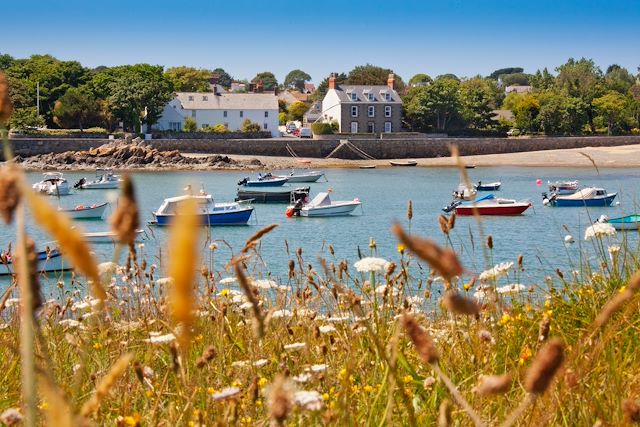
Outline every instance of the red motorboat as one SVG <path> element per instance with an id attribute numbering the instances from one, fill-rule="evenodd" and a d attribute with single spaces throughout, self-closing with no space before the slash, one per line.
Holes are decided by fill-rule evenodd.
<path id="1" fill-rule="evenodd" d="M 459 203 L 453 206 L 457 215 L 472 215 L 476 212 L 480 215 L 488 215 L 507 216 L 520 215 L 530 207 L 531 207 L 531 203 L 527 201 L 518 201 L 511 199 L 496 198 L 494 195 L 488 195 L 478 200 L 467 202 Z"/>

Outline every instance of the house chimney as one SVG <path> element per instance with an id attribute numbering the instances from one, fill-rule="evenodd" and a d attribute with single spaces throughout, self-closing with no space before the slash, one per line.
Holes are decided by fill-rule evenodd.
<path id="1" fill-rule="evenodd" d="M 254 83 L 253 81 L 249 83 L 248 92 L 255 92 L 256 90 L 256 86 L 255 81 Z"/>
<path id="2" fill-rule="evenodd" d="M 335 74 L 332 73 L 329 78 L 328 83 L 328 89 L 337 89 L 336 85 L 336 81 Z"/>
<path id="3" fill-rule="evenodd" d="M 394 90 L 395 81 L 395 77 L 393 73 L 390 73 L 388 77 L 387 84 L 387 85 L 390 89 Z"/>
<path id="4" fill-rule="evenodd" d="M 209 79 L 210 88 L 214 95 L 218 95 L 218 90 L 217 88 L 219 76 L 216 74 L 212 74 L 210 78 Z"/>
<path id="5" fill-rule="evenodd" d="M 262 93 L 264 89 L 264 85 L 262 80 L 259 80 L 256 85 L 256 92 L 258 93 Z"/>

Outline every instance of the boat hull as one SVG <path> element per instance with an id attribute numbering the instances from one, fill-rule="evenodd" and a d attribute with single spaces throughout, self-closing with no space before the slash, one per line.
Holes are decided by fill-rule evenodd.
<path id="1" fill-rule="evenodd" d="M 61 211 L 68 215 L 70 218 L 78 220 L 87 219 L 102 219 L 105 211 L 109 203 L 104 203 L 93 207 L 89 207 L 78 209 L 62 209 Z"/>
<path id="2" fill-rule="evenodd" d="M 71 270 L 71 266 L 66 263 L 59 251 L 54 249 L 50 251 L 48 257 L 46 251 L 41 251 L 37 253 L 37 270 L 39 273 L 56 272 L 62 272 Z M 0 264 L 0 274 L 1 276 L 14 274 L 14 268 L 13 264 L 10 260 L 7 264 Z"/>
<path id="3" fill-rule="evenodd" d="M 81 188 L 86 190 L 95 189 L 97 190 L 102 189 L 118 189 L 119 187 L 119 182 L 117 181 L 109 181 L 105 182 L 89 182 L 82 185 Z"/>
<path id="4" fill-rule="evenodd" d="M 415 166 L 417 165 L 417 161 L 407 161 L 403 162 L 395 161 L 390 161 L 390 164 L 393 166 L 404 166 L 408 167 Z"/>
<path id="5" fill-rule="evenodd" d="M 351 203 L 347 203 L 336 205 L 327 206 L 311 207 L 303 207 L 300 212 L 301 216 L 310 217 L 322 217 L 341 216 L 350 215 L 359 205 L 360 207 L 360 202 L 353 202 Z"/>
<path id="6" fill-rule="evenodd" d="M 501 183 L 495 183 L 497 184 L 477 185 L 474 186 L 477 191 L 497 191 L 501 188 Z"/>
<path id="7" fill-rule="evenodd" d="M 617 194 L 612 194 L 605 197 L 594 198 L 590 199 L 564 199 L 558 197 L 550 201 L 550 205 L 557 207 L 606 207 L 610 206 L 613 202 Z"/>
<path id="8" fill-rule="evenodd" d="M 83 237 L 86 242 L 96 244 L 114 244 L 120 242 L 118 238 L 116 233 L 109 231 L 104 232 L 92 232 L 84 233 Z M 136 230 L 136 240 L 145 231 L 143 230 Z"/>
<path id="9" fill-rule="evenodd" d="M 630 215 L 625 217 L 613 218 L 608 220 L 605 222 L 611 225 L 617 230 L 622 231 L 640 231 L 640 215 Z"/>
<path id="10" fill-rule="evenodd" d="M 283 178 L 281 179 L 272 179 L 260 181 L 248 181 L 244 184 L 243 185 L 247 187 L 267 187 L 271 186 L 271 187 L 284 185 L 288 180 L 287 178 Z"/>
<path id="11" fill-rule="evenodd" d="M 324 172 L 309 172 L 311 173 L 304 174 L 287 176 L 287 182 L 292 183 L 306 183 L 317 182 L 320 178 L 324 176 Z"/>
<path id="12" fill-rule="evenodd" d="M 251 200 L 255 203 L 291 203 L 309 196 L 310 187 L 286 191 L 271 191 L 245 190 L 239 189 L 237 193 L 236 201 L 245 200 Z"/>
<path id="13" fill-rule="evenodd" d="M 246 225 L 253 211 L 253 207 L 223 212 L 217 212 L 198 215 L 199 221 L 201 225 L 209 226 L 224 225 Z M 169 225 L 177 215 L 173 214 L 161 214 L 153 213 L 156 220 L 156 225 L 164 226 L 165 225 Z"/>
<path id="14" fill-rule="evenodd" d="M 504 205 L 475 206 L 469 205 L 455 207 L 455 211 L 457 215 L 466 216 L 474 215 L 476 209 L 479 215 L 496 216 L 509 216 L 520 215 L 526 211 L 531 205 L 530 203 L 514 203 L 516 204 Z"/>

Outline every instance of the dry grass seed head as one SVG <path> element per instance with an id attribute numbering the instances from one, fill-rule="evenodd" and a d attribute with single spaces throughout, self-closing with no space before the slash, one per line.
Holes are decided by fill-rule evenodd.
<path id="1" fill-rule="evenodd" d="M 540 349 L 536 355 L 534 360 L 527 372 L 524 384 L 525 389 L 530 393 L 537 394 L 543 394 L 550 384 L 555 374 L 562 364 L 564 357 L 564 344 L 560 339 L 555 338 L 550 340 L 544 345 Z"/>
<path id="2" fill-rule="evenodd" d="M 135 197 L 134 187 L 131 178 L 125 174 L 122 185 L 122 194 L 118 201 L 118 205 L 110 220 L 112 229 L 117 235 L 120 241 L 129 245 L 135 244 L 136 232 L 140 228 L 139 211 Z"/>
<path id="3" fill-rule="evenodd" d="M 453 313 L 465 315 L 476 316 L 479 314 L 481 307 L 474 299 L 468 298 L 455 291 L 448 291 L 440 302 L 442 306 Z"/>
<path id="4" fill-rule="evenodd" d="M 487 238 L 487 246 L 489 249 L 493 249 L 494 245 L 493 244 L 493 239 L 491 235 L 490 234 Z"/>
<path id="5" fill-rule="evenodd" d="M 475 392 L 480 395 L 492 395 L 506 393 L 511 388 L 512 382 L 512 378 L 510 374 L 504 374 L 502 375 L 497 375 L 481 376 L 478 384 L 475 388 Z"/>
<path id="6" fill-rule="evenodd" d="M 118 379 L 126 370 L 133 358 L 133 354 L 129 353 L 122 356 L 114 363 L 109 371 L 98 383 L 96 387 L 95 394 L 81 407 L 80 414 L 83 416 L 88 416 L 97 411 L 100 405 L 101 400 L 108 394 Z"/>
<path id="7" fill-rule="evenodd" d="M 622 292 L 617 292 L 604 306 L 593 322 L 593 330 L 597 329 L 603 326 L 618 309 L 629 299 L 633 296 L 640 286 L 640 272 L 635 272 Z"/>
<path id="8" fill-rule="evenodd" d="M 29 283 L 31 291 L 32 305 L 31 309 L 35 312 L 43 303 L 40 284 L 38 279 L 37 256 L 35 243 L 32 239 L 27 237 L 25 242 L 27 259 L 27 271 Z M 18 268 L 17 272 L 21 271 Z"/>
<path id="9" fill-rule="evenodd" d="M 550 319 L 546 314 L 542 319 L 539 325 L 539 335 L 538 337 L 539 341 L 544 341 L 547 339 L 550 329 Z"/>
<path id="10" fill-rule="evenodd" d="M 197 359 L 196 364 L 197 368 L 202 368 L 215 357 L 216 353 L 214 347 L 212 346 L 208 346 L 203 352 L 201 356 Z"/>
<path id="11" fill-rule="evenodd" d="M 451 420 L 452 404 L 448 399 L 444 399 L 441 403 L 439 407 L 438 421 L 437 423 L 438 427 L 447 427 L 451 424 Z"/>
<path id="12" fill-rule="evenodd" d="M 197 207 L 194 199 L 186 199 L 178 208 L 178 213 L 172 223 L 169 233 L 169 246 L 174 254 L 169 261 L 169 277 L 173 278 L 170 288 L 169 300 L 171 309 L 171 314 L 175 323 L 182 326 L 177 338 L 181 348 L 186 349 L 190 343 L 191 328 L 193 324 L 195 307 L 194 284 L 196 277 L 196 265 L 198 265 L 198 239 L 199 221 L 196 212 Z"/>
<path id="13" fill-rule="evenodd" d="M 6 126 L 11 116 L 13 109 L 12 103 L 10 98 L 10 94 L 8 81 L 4 73 L 0 70 L 0 126 Z"/>
<path id="14" fill-rule="evenodd" d="M 449 281 L 454 277 L 462 274 L 463 269 L 454 251 L 448 248 L 443 249 L 436 245 L 433 241 L 412 236 L 407 235 L 400 225 L 395 224 L 392 229 L 400 241 L 412 252 L 424 261 L 425 261 L 447 281 Z"/>
<path id="15" fill-rule="evenodd" d="M 439 358 L 438 352 L 432 339 L 426 330 L 421 326 L 418 323 L 411 315 L 405 313 L 402 318 L 404 328 L 406 333 L 412 342 L 418 354 L 424 363 L 431 364 L 436 363 Z"/>
<path id="16" fill-rule="evenodd" d="M 409 221 L 411 221 L 413 217 L 413 213 L 412 202 L 410 199 L 408 202 L 407 213 L 407 217 Z"/>
<path id="17" fill-rule="evenodd" d="M 626 422 L 631 423 L 640 423 L 640 403 L 633 399 L 626 399 L 622 404 L 623 413 Z"/>
<path id="18" fill-rule="evenodd" d="M 456 215 L 455 213 L 451 213 L 448 219 L 448 227 L 449 231 L 453 230 L 455 226 Z"/>
<path id="19" fill-rule="evenodd" d="M 440 215 L 438 218 L 439 225 L 441 230 L 444 233 L 442 234 L 448 235 L 449 231 L 449 224 L 448 220 L 444 215 Z"/>
<path id="20" fill-rule="evenodd" d="M 250 248 L 255 246 L 262 237 L 270 232 L 278 226 L 278 224 L 271 224 L 261 229 L 252 236 L 247 240 L 245 246 L 241 252 L 242 253 L 246 253 Z"/>
<path id="21" fill-rule="evenodd" d="M 267 391 L 268 403 L 268 412 L 272 422 L 278 425 L 283 425 L 291 410 L 293 405 L 292 399 L 293 397 L 293 387 L 289 380 L 283 375 L 278 375 Z"/>
<path id="22" fill-rule="evenodd" d="M 20 193 L 18 185 L 20 174 L 18 168 L 11 164 L 6 166 L 0 167 L 0 214 L 6 224 L 10 224 L 13 218 L 13 214 L 20 200 Z"/>

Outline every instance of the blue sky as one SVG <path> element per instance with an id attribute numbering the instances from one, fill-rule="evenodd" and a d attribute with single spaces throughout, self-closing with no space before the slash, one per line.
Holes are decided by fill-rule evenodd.
<path id="1" fill-rule="evenodd" d="M 0 36 L 0 51 L 20 58 L 36 53 L 49 53 L 61 59 L 78 60 L 86 66 L 130 64 L 144 62 L 168 66 L 185 65 L 210 68 L 223 67 L 236 78 L 251 78 L 261 71 L 273 71 L 281 82 L 290 69 L 299 68 L 309 73 L 316 83 L 333 71 L 348 71 L 357 65 L 369 63 L 393 69 L 406 80 L 416 73 L 423 72 L 433 76 L 450 72 L 460 76 L 485 75 L 498 68 L 521 65 L 527 73 L 546 66 L 551 70 L 571 57 L 592 57 L 602 69 L 615 62 L 626 67 L 635 74 L 640 63 L 640 0 L 386 0 L 351 0 L 318 2 L 274 0 L 265 1 L 159 0 L 146 2 L 133 0 L 4 0 L 2 10 L 3 19 Z"/>

